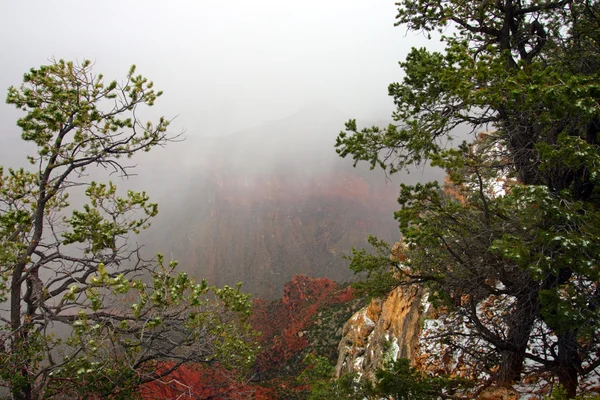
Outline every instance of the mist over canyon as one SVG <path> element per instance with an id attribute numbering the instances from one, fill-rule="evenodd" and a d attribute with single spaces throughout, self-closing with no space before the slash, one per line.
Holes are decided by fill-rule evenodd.
<path id="1" fill-rule="evenodd" d="M 367 168 L 353 169 L 350 160 L 339 159 L 333 150 L 334 138 L 349 118 L 380 123 L 390 115 L 393 105 L 386 93 L 388 83 L 401 77 L 397 62 L 413 47 L 427 42 L 425 37 L 394 30 L 394 3 L 353 1 L 305 2 L 300 6 L 267 0 L 252 4 L 236 0 L 232 3 L 179 1 L 170 3 L 152 1 L 64 7 L 43 3 L 6 5 L 1 13 L 6 63 L 0 66 L 0 87 L 16 86 L 29 68 L 47 63 L 50 58 L 73 60 L 91 59 L 96 70 L 115 80 L 133 63 L 165 93 L 154 107 L 137 116 L 144 120 L 155 120 L 163 115 L 172 120 L 169 131 L 174 134 L 185 131 L 186 140 L 131 159 L 133 177 L 124 181 L 109 172 L 88 169 L 86 180 L 113 181 L 122 189 L 146 190 L 161 211 L 148 231 L 130 241 L 144 245 L 148 256 L 162 251 L 166 257 L 179 260 L 181 267 L 198 278 L 207 278 L 213 283 L 244 283 L 244 289 L 260 296 L 278 297 L 284 284 L 295 272 L 346 280 L 351 276 L 341 255 L 364 245 L 369 232 L 394 242 L 398 237 L 397 225 L 392 216 L 396 203 L 398 181 L 387 182 L 382 174 L 367 174 Z M 0 106 L 0 158 L 4 167 L 28 167 L 24 154 L 35 154 L 35 147 L 22 141 L 15 121 L 21 116 L 17 109 Z M 142 24 L 122 24 L 122 15 L 137 15 Z M 71 204 L 75 207 L 82 205 L 81 194 L 72 193 Z M 69 20 L 69 28 L 58 28 L 51 20 Z M 28 25 L 40 30 L 25 30 L 20 18 L 27 14 Z M 405 179 L 428 179 L 418 171 Z M 10 39 L 17 33 L 19 41 Z"/>
<path id="2" fill-rule="evenodd" d="M 147 162 L 152 171 L 144 174 L 152 177 L 154 185 L 147 185 L 143 176 L 139 181 L 140 187 L 153 187 L 158 182 L 168 187 L 152 198 L 159 202 L 160 212 L 156 222 L 142 240 L 148 250 L 159 251 L 180 262 L 180 266 L 192 275 L 219 285 L 243 282 L 243 290 L 263 298 L 280 297 L 283 286 L 295 274 L 305 274 L 316 277 L 326 277 L 339 281 L 348 281 L 353 278 L 347 261 L 341 257 L 350 253 L 353 247 L 366 247 L 368 235 L 372 234 L 391 242 L 399 240 L 398 226 L 392 215 L 398 207 L 396 200 L 399 180 L 407 183 L 437 177 L 439 170 L 415 170 L 389 181 L 382 173 L 375 173 L 364 166 L 353 168 L 352 161 L 339 158 L 333 146 L 335 138 L 347 117 L 329 104 L 321 103 L 305 107 L 292 116 L 224 137 L 190 137 L 181 143 L 173 144 L 169 150 L 177 152 L 177 168 L 165 168 L 164 160 L 173 158 L 168 155 L 162 157 L 163 162 Z"/>

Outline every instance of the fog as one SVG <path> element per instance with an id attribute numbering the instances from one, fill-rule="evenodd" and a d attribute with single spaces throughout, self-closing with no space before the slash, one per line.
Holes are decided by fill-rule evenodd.
<path id="1" fill-rule="evenodd" d="M 53 1 L 1 2 L 0 7 L 0 38 L 3 54 L 0 70 L 0 88 L 18 84 L 27 69 L 47 63 L 50 58 L 73 60 L 91 59 L 108 79 L 122 78 L 131 64 L 137 64 L 139 72 L 151 79 L 165 94 L 157 104 L 155 112 L 171 117 L 178 116 L 173 128 L 186 129 L 188 135 L 217 135 L 230 133 L 294 113 L 307 104 L 324 100 L 355 117 L 387 118 L 393 106 L 387 96 L 387 85 L 402 78 L 397 62 L 403 58 L 412 46 L 436 46 L 437 42 L 427 43 L 422 35 L 407 34 L 405 28 L 393 27 L 396 12 L 393 0 L 340 0 L 291 2 L 271 0 L 243 1 L 205 1 L 97 1 L 93 2 Z M 2 117 L 3 136 L 13 124 Z M 2 105 L 2 116 L 6 115 L 6 106 Z"/>
<path id="2" fill-rule="evenodd" d="M 439 48 L 439 41 L 427 41 L 423 35 L 408 33 L 405 28 L 393 26 L 396 11 L 393 0 L 307 0 L 300 2 L 270 0 L 190 1 L 36 1 L 0 3 L 0 37 L 3 59 L 0 65 L 0 88 L 3 94 L 10 85 L 19 85 L 25 72 L 55 59 L 81 61 L 88 58 L 94 62 L 94 72 L 103 73 L 107 80 L 122 80 L 132 64 L 137 64 L 137 72 L 154 81 L 156 89 L 164 91 L 154 107 L 141 115 L 143 119 L 174 118 L 170 129 L 173 135 L 184 133 L 185 140 L 134 159 L 136 177 L 117 185 L 146 190 L 160 203 L 159 238 L 169 232 L 169 220 L 184 224 L 190 220 L 177 215 L 184 203 L 188 213 L 195 198 L 204 196 L 203 183 L 209 175 L 242 171 L 241 186 L 252 185 L 252 180 L 270 180 L 269 170 L 293 169 L 295 179 L 304 175 L 350 168 L 351 160 L 339 160 L 333 149 L 334 138 L 348 118 L 357 118 L 360 123 L 387 123 L 394 106 L 387 94 L 387 84 L 403 79 L 399 63 L 413 46 Z M 2 102 L 0 106 L 0 166 L 25 166 L 25 155 L 33 149 L 22 143 L 16 121 L 20 113 Z M 440 174 L 415 170 L 410 177 L 399 177 L 404 181 L 427 180 Z M 380 172 L 369 178 L 385 182 L 384 174 Z M 94 171 L 91 177 L 108 176 Z"/>

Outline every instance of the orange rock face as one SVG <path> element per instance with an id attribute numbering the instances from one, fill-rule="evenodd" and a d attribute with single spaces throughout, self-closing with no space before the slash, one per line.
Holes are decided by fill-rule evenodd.
<path id="1" fill-rule="evenodd" d="M 501 387 L 492 387 L 485 390 L 477 396 L 481 400 L 519 400 L 522 395 L 515 390 L 511 388 Z"/>
<path id="2" fill-rule="evenodd" d="M 366 374 L 370 376 L 377 368 L 382 367 L 386 360 L 401 358 L 415 359 L 421 329 L 420 320 L 423 314 L 422 305 L 423 289 L 415 286 L 409 287 L 399 287 L 394 290 L 384 299 L 373 299 L 369 305 L 355 313 L 343 328 L 343 334 L 339 346 L 339 356 L 336 368 L 336 376 L 351 372 L 356 372 L 362 375 Z"/>

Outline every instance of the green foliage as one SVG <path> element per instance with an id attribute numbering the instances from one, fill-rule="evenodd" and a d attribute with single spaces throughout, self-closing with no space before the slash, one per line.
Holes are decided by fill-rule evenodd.
<path id="1" fill-rule="evenodd" d="M 135 390 L 142 382 L 141 377 L 133 370 L 119 360 L 108 362 L 91 361 L 88 357 L 76 357 L 65 364 L 64 367 L 54 372 L 48 386 L 46 393 L 47 397 L 58 397 L 62 396 L 80 398 L 94 394 L 101 397 L 126 400 L 140 397 Z M 67 386 L 63 381 L 69 381 Z"/>
<path id="2" fill-rule="evenodd" d="M 34 142 L 38 147 L 38 155 L 45 160 L 53 159 L 60 164 L 69 166 L 75 159 L 73 155 L 83 151 L 92 154 L 132 155 L 136 150 L 147 150 L 163 141 L 168 121 L 161 117 L 156 125 L 149 122 L 142 124 L 133 115 L 122 117 L 142 103 L 151 107 L 162 92 L 154 92 L 153 83 L 140 75 L 135 75 L 135 66 L 131 67 L 123 84 L 112 81 L 106 85 L 102 74 L 95 75 L 92 71 L 93 64 L 87 60 L 80 65 L 60 60 L 37 69 L 33 68 L 24 75 L 23 84 L 20 88 L 9 87 L 6 102 L 27 113 L 16 122 L 22 130 L 22 139 Z M 127 140 L 114 141 L 115 135 L 126 128 L 142 130 Z M 73 140 L 53 147 L 65 127 L 73 132 Z M 110 105 L 104 110 L 102 105 Z"/>
<path id="3" fill-rule="evenodd" d="M 344 375 L 338 379 L 334 378 L 335 369 L 326 357 L 316 356 L 312 354 L 308 354 L 302 362 L 308 367 L 304 371 L 298 378 L 301 383 L 308 385 L 310 389 L 309 400 L 344 399 L 348 399 L 363 398 L 358 396 L 358 388 L 357 377 L 350 374 Z"/>
<path id="4" fill-rule="evenodd" d="M 130 232 L 139 233 L 141 229 L 149 227 L 148 220 L 158 214 L 158 206 L 154 203 L 149 203 L 149 198 L 145 192 L 138 192 L 128 191 L 126 199 L 117 195 L 117 187 L 111 181 L 108 185 L 91 182 L 85 193 L 91 203 L 83 206 L 83 212 L 75 210 L 70 218 L 65 220 L 73 230 L 62 233 L 64 245 L 75 243 L 90 244 L 83 251 L 88 254 L 92 253 L 96 254 L 105 249 L 114 249 L 116 245 L 115 238 L 123 236 Z M 137 211 L 142 211 L 144 216 L 138 219 L 132 218 Z"/>
<path id="5" fill-rule="evenodd" d="M 569 399 L 568 393 L 565 388 L 560 385 L 556 385 L 548 396 L 544 396 L 544 400 L 565 400 Z M 577 395 L 576 400 L 596 400 L 600 399 L 600 395 L 596 394 L 589 395 L 588 394 Z"/>
<path id="6" fill-rule="evenodd" d="M 454 389 L 465 382 L 457 380 L 451 380 L 440 377 L 430 377 L 411 367 L 408 359 L 401 359 L 390 361 L 383 367 L 375 371 L 375 379 L 371 382 L 354 374 L 345 374 L 337 379 L 333 378 L 334 368 L 326 358 L 309 354 L 303 362 L 309 366 L 299 377 L 300 381 L 310 386 L 310 394 L 308 399 L 312 400 L 327 399 L 394 399 L 401 400 L 418 399 L 422 400 L 433 399 L 438 399 L 443 390 Z"/>
<path id="7" fill-rule="evenodd" d="M 350 269 L 356 274 L 364 278 L 352 284 L 352 287 L 357 290 L 358 294 L 366 294 L 370 297 L 378 297 L 386 294 L 397 285 L 397 280 L 394 276 L 395 262 L 390 258 L 391 248 L 389 244 L 370 235 L 368 240 L 373 248 L 374 252 L 368 252 L 364 249 L 352 249 L 352 256 L 345 257 L 350 260 Z"/>
<path id="8" fill-rule="evenodd" d="M 430 377 L 410 366 L 409 359 L 399 359 L 389 363 L 383 368 L 378 369 L 375 374 L 376 380 L 367 391 L 371 399 L 384 398 L 400 400 L 430 400 L 438 399 L 443 390 L 447 390 L 447 387 L 456 386 L 456 382 L 451 381 L 440 377 Z"/>
<path id="9" fill-rule="evenodd" d="M 372 254 L 355 250 L 351 269 L 365 275 L 374 292 L 401 284 L 425 283 L 454 320 L 437 334 L 457 350 L 468 348 L 474 366 L 490 373 L 503 385 L 520 378 L 526 357 L 557 376 L 570 398 L 575 395 L 577 377 L 590 373 L 598 363 L 598 268 L 600 252 L 596 242 L 600 234 L 598 192 L 600 115 L 600 35 L 600 3 L 593 1 L 519 1 L 477 2 L 429 0 L 398 1 L 397 23 L 417 31 L 447 33 L 450 26 L 452 34 L 441 37 L 446 46 L 443 53 L 414 48 L 401 64 L 405 79 L 388 87 L 395 103 L 394 122 L 385 128 L 359 128 L 355 120 L 350 120 L 336 142 L 336 152 L 393 173 L 426 161 L 448 170 L 447 184 L 429 183 L 402 187 L 399 199 L 402 209 L 396 213 L 405 243 L 403 262 L 388 262 L 381 246 Z M 493 130 L 455 149 L 446 148 L 455 128 L 464 126 Z M 527 347 L 533 331 L 544 342 L 541 349 Z M 474 336 L 487 345 L 469 344 Z"/>
<path id="10" fill-rule="evenodd" d="M 85 182 L 83 171 L 90 166 L 101 166 L 126 176 L 129 167 L 120 160 L 169 142 L 172 138 L 167 134 L 168 120 L 160 118 L 157 123 L 139 121 L 136 117 L 139 107 L 152 106 L 161 93 L 153 90 L 153 83 L 130 69 L 123 83 L 104 81 L 103 76 L 94 74 L 90 61 L 77 64 L 60 60 L 26 73 L 21 87 L 9 87 L 7 101 L 25 113 L 16 123 L 22 130 L 22 139 L 36 143 L 37 153 L 29 158 L 32 170 L 0 170 L 0 304 L 11 312 L 9 319 L 2 318 L 0 333 L 0 384 L 9 387 L 15 400 L 36 397 L 95 397 L 134 398 L 138 385 L 163 377 L 185 363 L 219 363 L 222 367 L 245 371 L 254 361 L 255 337 L 247 321 L 251 306 L 249 297 L 238 288 L 209 286 L 206 281 L 196 282 L 186 274 L 176 271 L 177 261 L 166 262 L 160 253 L 154 260 L 141 259 L 140 246 L 131 244 L 129 238 L 149 226 L 158 209 L 144 192 L 128 191 L 122 196 L 114 183 Z M 87 204 L 69 211 L 69 193 L 84 187 Z"/>

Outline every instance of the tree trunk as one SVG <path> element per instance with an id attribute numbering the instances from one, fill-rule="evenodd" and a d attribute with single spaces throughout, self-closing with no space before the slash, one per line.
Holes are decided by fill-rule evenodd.
<path id="1" fill-rule="evenodd" d="M 559 383 L 565 390 L 568 398 L 575 398 L 578 384 L 578 375 L 576 370 L 572 368 L 565 368 L 561 366 L 557 373 Z"/>
<path id="2" fill-rule="evenodd" d="M 508 386 L 520 380 L 521 373 L 523 368 L 523 364 L 525 351 L 513 351 L 506 350 L 501 352 L 501 362 L 497 377 L 497 382 L 499 386 Z"/>
<path id="3" fill-rule="evenodd" d="M 575 332 L 571 331 L 561 333 L 557 334 L 558 338 L 558 367 L 556 375 L 558 376 L 559 383 L 566 391 L 568 398 L 573 398 L 576 396 L 576 392 L 578 385 L 579 370 L 581 369 L 581 361 L 577 349 L 577 345 Z"/>
<path id="4" fill-rule="evenodd" d="M 11 287 L 11 323 L 12 337 L 11 352 L 14 356 L 25 350 L 21 348 L 26 339 L 26 334 L 21 322 L 21 297 L 22 289 L 20 281 L 25 269 L 25 263 L 20 262 L 14 266 Z M 14 371 L 15 376 L 12 381 L 18 383 L 16 388 L 13 382 L 11 393 L 14 400 L 31 400 L 31 387 L 29 380 L 28 372 L 25 366 Z"/>
<path id="5" fill-rule="evenodd" d="M 497 383 L 502 386 L 507 386 L 516 382 L 520 381 L 523 365 L 531 331 L 533 327 L 538 311 L 537 292 L 533 291 L 517 298 L 515 308 L 511 314 L 511 318 L 507 319 L 508 331 L 508 335 L 506 340 L 506 344 L 513 348 L 501 350 L 501 356 L 500 367 L 497 377 Z"/>
<path id="6" fill-rule="evenodd" d="M 29 356 L 24 356 L 25 360 L 19 360 L 19 356 L 16 357 L 17 364 L 11 384 L 11 393 L 14 400 L 32 400 L 32 386 L 28 369 L 30 362 Z M 19 331 L 14 333 L 13 336 L 12 348 L 11 350 L 13 355 L 18 355 L 27 351 L 27 331 L 22 327 Z"/>

